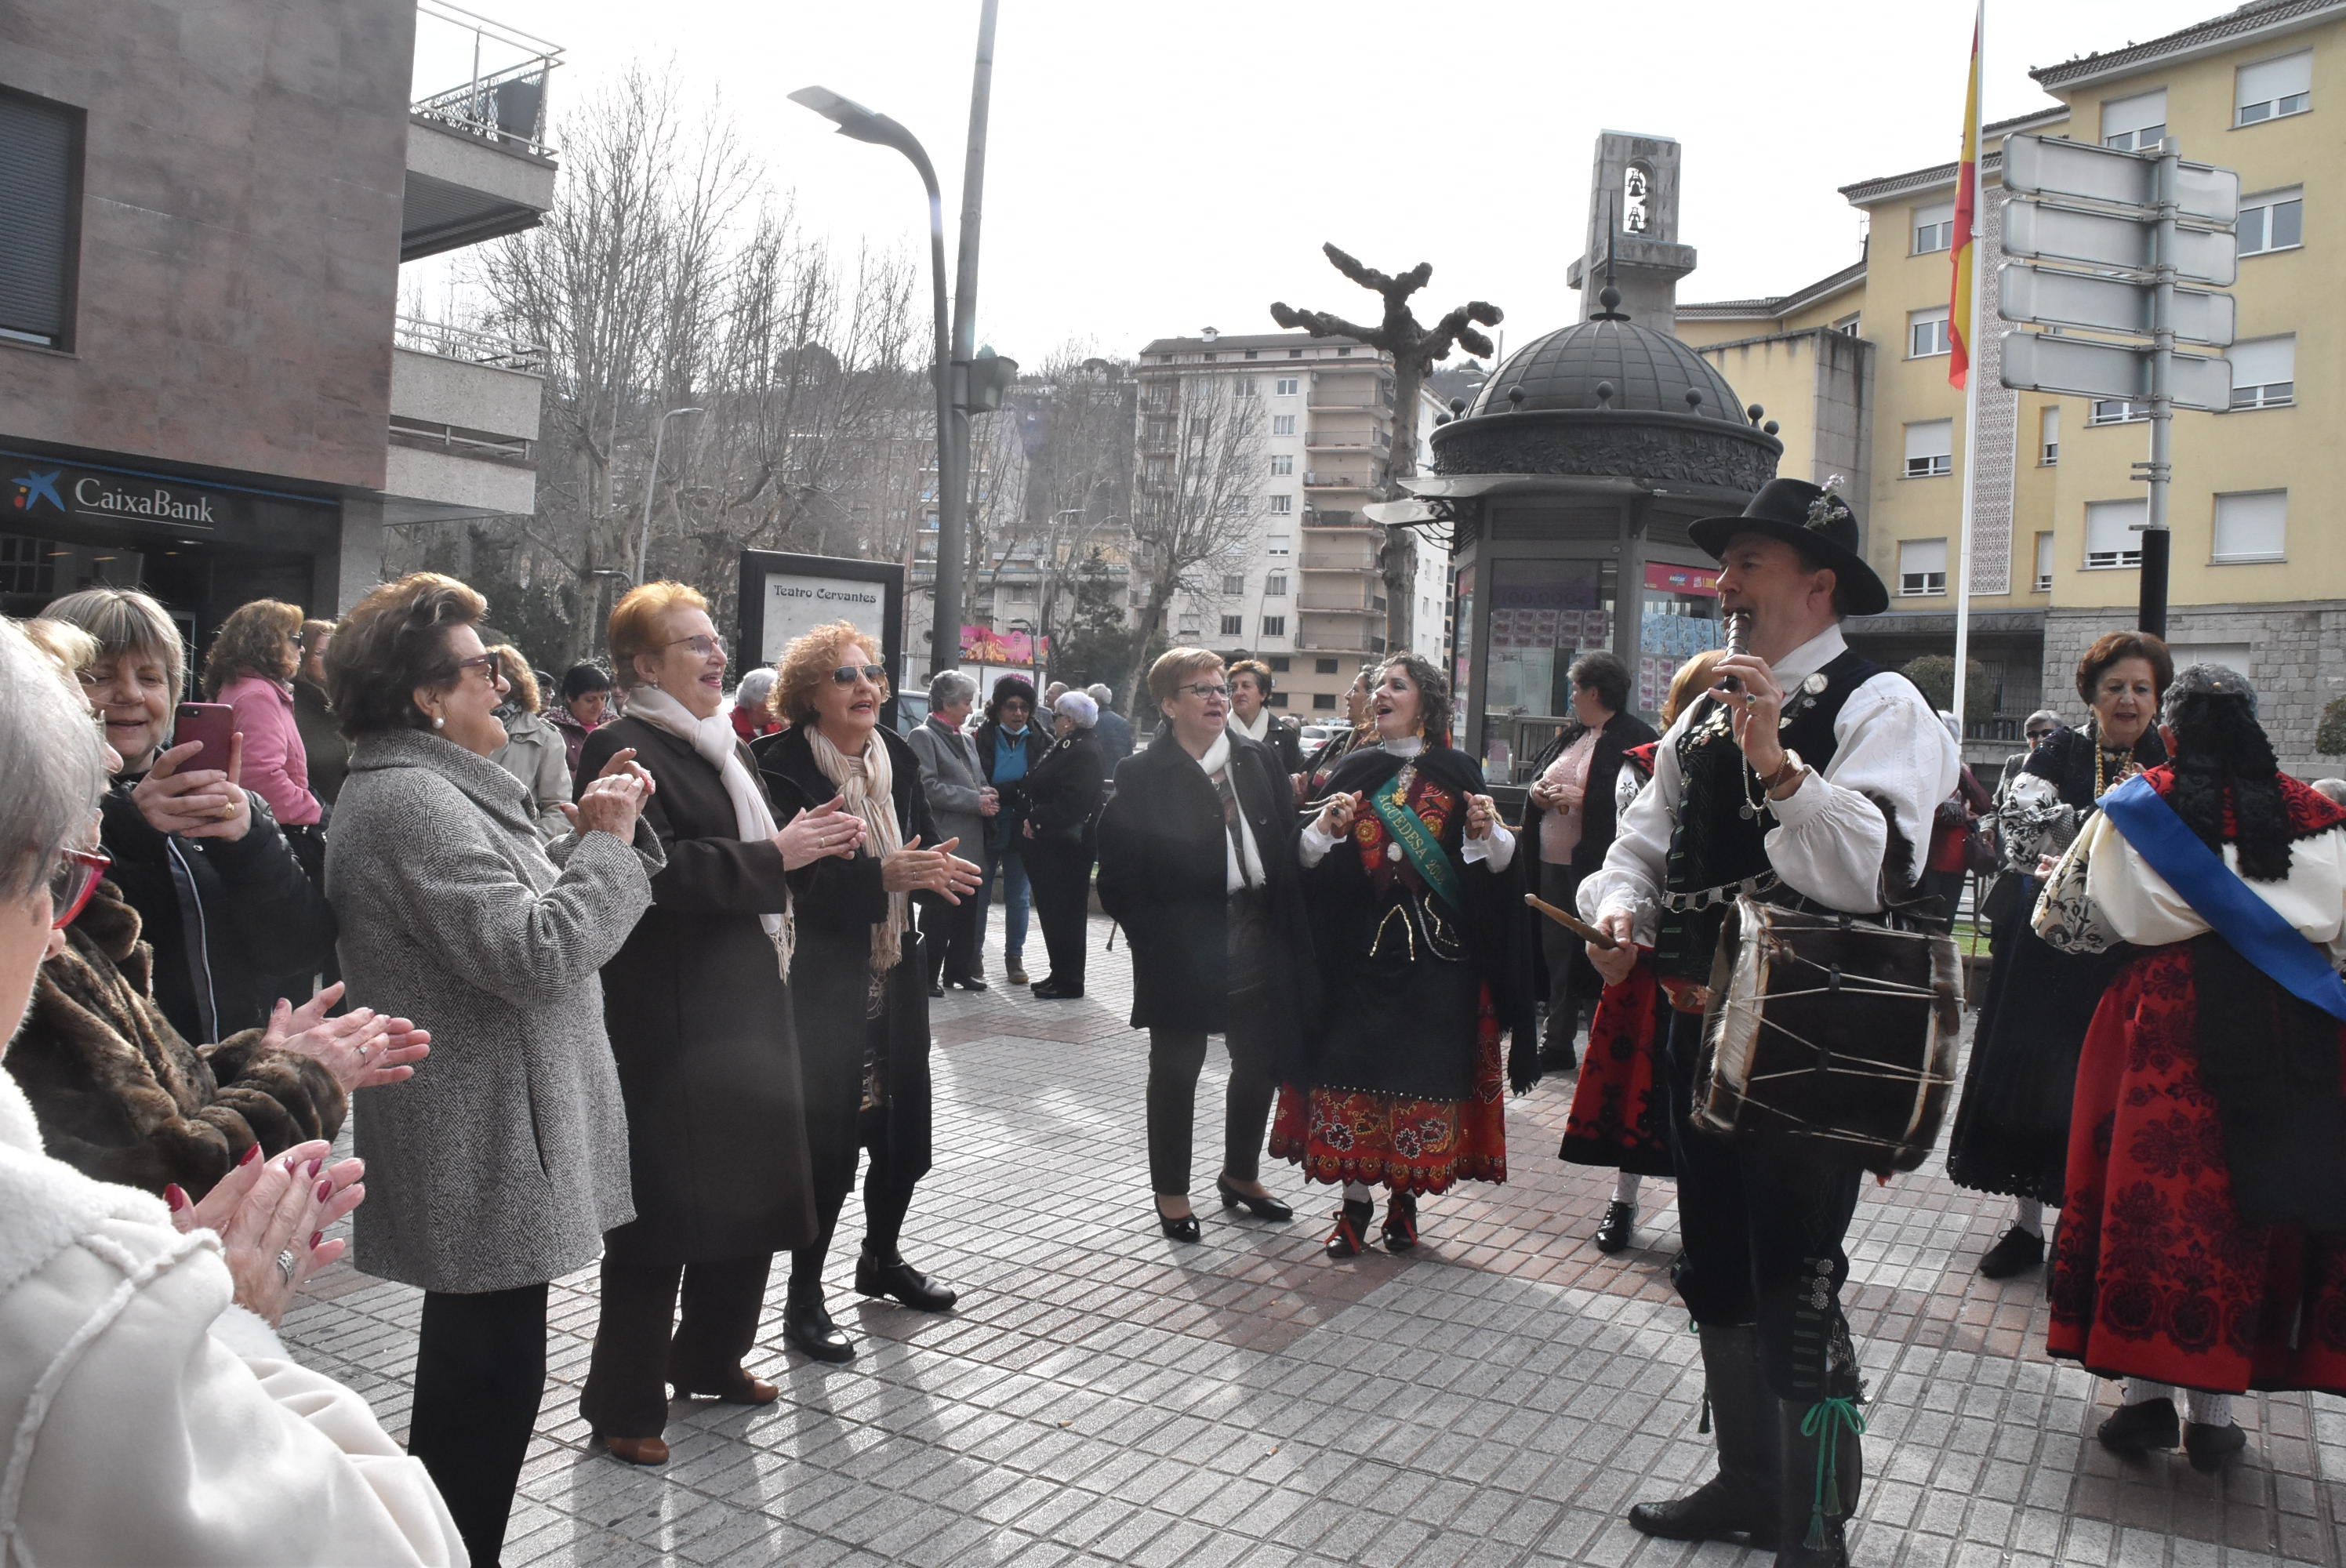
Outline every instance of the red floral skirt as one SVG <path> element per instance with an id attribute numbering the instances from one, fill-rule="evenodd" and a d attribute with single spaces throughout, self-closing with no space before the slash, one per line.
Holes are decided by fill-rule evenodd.
<path id="1" fill-rule="evenodd" d="M 1595 1012 L 1559 1155 L 1562 1160 L 1646 1176 L 1670 1176 L 1673 1168 L 1668 1135 L 1668 1094 L 1660 1065 L 1672 1012 L 1649 966 L 1641 961 L 1623 981 L 1604 987 Z"/>
<path id="2" fill-rule="evenodd" d="M 1477 1023 L 1477 1050 L 1472 1097 L 1463 1102 L 1423 1100 L 1382 1092 L 1281 1084 L 1269 1139 L 1269 1153 L 1297 1163 L 1311 1181 L 1387 1186 L 1396 1192 L 1435 1195 L 1461 1180 L 1505 1181 L 1504 1078 L 1498 1023 L 1487 986 L 1481 989 Z"/>
<path id="3" fill-rule="evenodd" d="M 2211 1392 L 2298 1390 L 2346 1393 L 2346 1236 L 2244 1223 L 2235 1209 L 2218 1108 L 2199 1073 L 2195 984 L 2188 945 L 2160 948 L 2124 968 L 2105 994 L 2083 1044 L 2068 1145 L 2066 1192 L 2052 1271 L 2048 1351 L 2105 1375 L 2127 1375 Z"/>

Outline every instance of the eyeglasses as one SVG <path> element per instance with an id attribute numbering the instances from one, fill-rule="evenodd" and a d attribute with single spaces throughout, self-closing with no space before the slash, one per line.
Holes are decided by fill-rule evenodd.
<path id="1" fill-rule="evenodd" d="M 688 646 L 696 655 L 705 657 L 712 656 L 722 657 L 727 654 L 727 646 L 720 636 L 709 634 L 698 634 L 685 638 L 677 639 L 662 647 Z"/>
<path id="2" fill-rule="evenodd" d="M 456 666 L 457 678 L 461 680 L 465 670 L 474 667 L 481 667 L 489 684 L 493 687 L 503 677 L 502 657 L 495 652 L 485 652 L 479 656 L 458 661 Z"/>
<path id="3" fill-rule="evenodd" d="M 61 930 L 69 926 L 88 902 L 97 883 L 112 864 L 111 858 L 101 850 L 67 849 L 61 852 L 57 867 L 51 875 L 49 890 L 53 911 L 52 928 Z"/>
<path id="4" fill-rule="evenodd" d="M 842 687 L 852 686 L 859 677 L 877 685 L 884 683 L 886 677 L 886 667 L 877 664 L 842 666 L 833 670 L 831 677 L 834 684 Z"/>
<path id="5" fill-rule="evenodd" d="M 1198 682 L 1180 687 L 1179 690 L 1203 698 L 1229 697 L 1231 687 L 1226 684 L 1208 682 Z"/>
<path id="6" fill-rule="evenodd" d="M 297 630 L 287 634 L 287 639 L 294 647 L 301 648 L 306 647 L 306 639 L 304 634 Z"/>

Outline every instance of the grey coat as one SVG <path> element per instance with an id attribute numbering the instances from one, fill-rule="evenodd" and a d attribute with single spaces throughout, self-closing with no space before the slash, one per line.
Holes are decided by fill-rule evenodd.
<path id="1" fill-rule="evenodd" d="M 919 759 L 922 789 L 939 841 L 958 837 L 962 858 L 976 862 L 982 859 L 985 821 L 980 811 L 980 793 L 984 784 L 972 738 L 957 731 L 948 732 L 933 719 L 924 719 L 906 738 Z"/>
<path id="2" fill-rule="evenodd" d="M 358 1096 L 354 1148 L 368 1164 L 369 1199 L 353 1217 L 357 1266 L 368 1273 L 438 1291 L 479 1293 L 544 1282 L 596 1261 L 605 1232 L 633 1217 L 626 1121 L 604 1018 L 598 971 L 621 947 L 651 901 L 650 874 L 666 863 L 656 839 L 639 824 L 633 849 L 601 832 L 542 841 L 527 789 L 496 764 L 433 734 L 401 730 L 362 737 L 338 803 L 327 861 L 326 891 L 340 921 L 340 957 L 352 1003 L 408 1017 L 433 1034 L 432 1054 L 410 1081 Z"/>
<path id="3" fill-rule="evenodd" d="M 539 714 L 515 709 L 504 720 L 509 739 L 489 759 L 520 780 L 534 795 L 534 809 L 540 835 L 550 843 L 571 830 L 561 807 L 575 799 L 565 737 Z"/>

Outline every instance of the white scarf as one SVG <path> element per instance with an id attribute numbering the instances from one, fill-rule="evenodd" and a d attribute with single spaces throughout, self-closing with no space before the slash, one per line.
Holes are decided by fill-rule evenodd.
<path id="1" fill-rule="evenodd" d="M 627 715 L 687 742 L 698 756 L 718 770 L 736 817 L 737 837 L 746 843 L 770 840 L 778 830 L 769 804 L 740 755 L 740 738 L 723 710 L 706 718 L 697 718 L 678 701 L 657 687 L 639 687 L 627 696 Z M 783 911 L 760 914 L 760 921 L 777 950 L 781 974 L 787 979 L 794 944 L 794 926 L 786 888 Z"/>
<path id="2" fill-rule="evenodd" d="M 844 808 L 858 816 L 868 829 L 867 841 L 859 851 L 882 860 L 903 847 L 892 798 L 892 764 L 884 742 L 876 730 L 869 736 L 861 759 L 848 757 L 813 724 L 804 727 L 813 759 L 827 779 L 839 789 Z M 887 920 L 873 925 L 870 964 L 874 973 L 886 973 L 902 960 L 902 934 L 910 926 L 910 898 L 907 892 L 889 893 Z"/>
<path id="3" fill-rule="evenodd" d="M 1236 892 L 1250 885 L 1259 888 L 1267 886 L 1268 877 L 1252 831 L 1242 810 L 1238 813 L 1239 844 L 1231 844 L 1227 830 L 1223 834 L 1226 850 L 1226 892 Z M 1227 730 L 1218 734 L 1206 753 L 1196 761 L 1210 780 L 1224 772 L 1229 766 L 1232 748 Z M 1243 846 L 1245 863 L 1240 866 L 1239 847 Z M 1234 793 L 1237 786 L 1234 774 L 1230 780 Z"/>
<path id="4" fill-rule="evenodd" d="M 1272 722 L 1271 710 L 1266 706 L 1258 709 L 1255 719 L 1250 723 L 1239 718 L 1234 708 L 1229 715 L 1229 723 L 1250 738 L 1260 742 L 1265 742 Z"/>

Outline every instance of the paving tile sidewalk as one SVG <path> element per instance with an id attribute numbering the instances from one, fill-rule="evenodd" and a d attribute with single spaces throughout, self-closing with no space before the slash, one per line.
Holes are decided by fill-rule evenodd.
<path id="1" fill-rule="evenodd" d="M 667 1468 L 640 1471 L 590 1452 L 576 1403 L 597 1317 L 593 1270 L 556 1283 L 550 1387 L 504 1555 L 506 1563 L 1137 1564 L 1143 1568 L 1231 1564 L 1753 1564 L 1760 1554 L 1646 1540 L 1621 1521 L 1630 1501 L 1676 1492 L 1708 1472 L 1696 1347 L 1666 1276 L 1678 1240 L 1669 1183 L 1649 1181 L 1636 1247 L 1609 1259 L 1588 1244 L 1611 1178 L 1555 1159 L 1570 1086 L 1552 1081 L 1508 1106 L 1511 1180 L 1425 1201 L 1420 1250 L 1332 1265 L 1318 1250 L 1331 1196 L 1276 1166 L 1265 1176 L 1300 1212 L 1283 1227 L 1221 1213 L 1210 1199 L 1223 1072 L 1212 1064 L 1198 1094 L 1202 1245 L 1167 1242 L 1149 1218 L 1141 1115 L 1146 1038 L 1126 1028 L 1130 966 L 1096 919 L 1087 998 L 1045 1003 L 1005 987 L 935 1004 L 936 1163 L 913 1207 L 905 1254 L 963 1288 L 959 1310 L 933 1318 L 855 1298 L 850 1287 L 860 1217 L 851 1203 L 831 1279 L 831 1308 L 862 1349 L 847 1368 L 819 1367 L 781 1348 L 779 1268 L 754 1368 L 784 1386 L 773 1407 L 676 1406 Z M 2251 1457 L 2219 1484 L 2174 1457 L 2124 1467 L 2091 1441 L 2115 1390 L 2045 1357 L 2041 1285 L 1981 1280 L 1972 1265 L 2002 1229 L 2003 1205 L 1952 1187 L 1937 1161 L 1860 1202 L 1846 1298 L 1871 1386 L 1868 1488 L 1852 1548 L 1862 1568 L 2084 1563 L 2144 1568 L 2346 1562 L 2346 1413 L 2332 1400 L 2282 1395 L 2238 1401 Z M 305 1359 L 351 1381 L 403 1434 L 420 1295 L 339 1266 L 288 1319 L 286 1339 Z"/>

